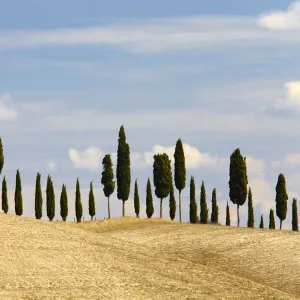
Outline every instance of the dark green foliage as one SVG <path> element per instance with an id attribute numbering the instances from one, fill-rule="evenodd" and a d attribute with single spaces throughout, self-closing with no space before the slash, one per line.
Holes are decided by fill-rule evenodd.
<path id="1" fill-rule="evenodd" d="M 194 178 L 195 177 L 191 176 L 190 185 L 190 223 L 196 223 L 198 222 L 197 211 L 197 206 L 195 192 L 195 185 Z"/>
<path id="2" fill-rule="evenodd" d="M 35 215 L 36 219 L 41 219 L 42 217 L 42 207 L 43 201 L 42 194 L 41 181 L 41 177 L 40 173 L 37 173 L 36 179 L 35 196 Z"/>
<path id="3" fill-rule="evenodd" d="M 176 187 L 179 191 L 179 211 L 180 223 L 181 221 L 181 191 L 185 188 L 186 182 L 186 174 L 185 159 L 183 147 L 181 139 L 178 139 L 177 143 L 176 144 L 174 156 L 174 175 L 175 185 Z"/>
<path id="4" fill-rule="evenodd" d="M 235 204 L 237 204 L 237 220 L 238 226 L 240 225 L 239 206 L 241 206 L 245 203 L 247 196 L 247 186 L 248 182 L 247 173 L 246 162 L 246 158 L 241 155 L 239 147 L 231 154 L 230 158 L 229 179 L 229 192 L 230 200 Z"/>
<path id="5" fill-rule="evenodd" d="M 137 217 L 139 217 L 140 209 L 140 203 L 138 189 L 138 187 L 137 178 L 135 182 L 134 198 L 134 206 L 135 212 Z"/>
<path id="6" fill-rule="evenodd" d="M 95 207 L 95 202 L 93 188 L 93 184 L 91 181 L 90 185 L 89 198 L 89 215 L 91 216 L 91 220 L 93 220 L 93 216 L 94 217 L 96 213 L 95 210 L 96 210 Z"/>
<path id="7" fill-rule="evenodd" d="M 270 209 L 269 218 L 269 229 L 275 229 L 275 223 L 274 210 L 272 209 Z"/>
<path id="8" fill-rule="evenodd" d="M 282 174 L 283 173 L 279 174 L 277 183 L 276 188 L 276 200 L 275 198 L 276 204 L 276 214 L 280 220 L 280 231 L 282 227 L 282 221 L 286 219 L 287 209 L 287 204 L 288 196 L 286 190 L 286 183 L 284 175 Z"/>
<path id="9" fill-rule="evenodd" d="M 298 226 L 298 220 L 297 203 L 297 199 L 294 198 L 293 200 L 292 207 L 292 230 L 295 231 L 299 231 Z"/>
<path id="10" fill-rule="evenodd" d="M 150 180 L 149 177 L 147 182 L 146 197 L 146 213 L 148 218 L 151 218 L 154 212 L 153 200 Z"/>
<path id="11" fill-rule="evenodd" d="M 3 149 L 2 140 L 0 136 L 0 173 L 1 175 L 4 164 L 4 156 Z"/>
<path id="12" fill-rule="evenodd" d="M 16 179 L 15 197 L 14 195 L 15 203 L 15 211 L 16 215 L 21 216 L 23 213 L 23 203 L 22 194 L 21 179 L 19 170 L 17 170 Z"/>
<path id="13" fill-rule="evenodd" d="M 200 223 L 205 224 L 207 224 L 208 220 L 208 211 L 206 199 L 206 192 L 204 184 L 204 181 L 202 181 L 201 189 L 200 200 Z"/>
<path id="14" fill-rule="evenodd" d="M 111 195 L 114 191 L 115 187 L 115 181 L 113 181 L 114 177 L 113 169 L 113 165 L 111 159 L 111 157 L 108 153 L 103 159 L 102 163 L 103 165 L 103 169 L 101 182 L 104 186 L 103 190 L 105 195 L 108 199 L 108 217 L 110 220 L 110 201 L 109 199 Z"/>
<path id="15" fill-rule="evenodd" d="M 7 213 L 8 211 L 8 202 L 7 189 L 7 185 L 5 175 L 2 182 L 2 209 L 4 213 Z"/>
<path id="16" fill-rule="evenodd" d="M 176 200 L 174 194 L 174 187 L 172 183 L 172 187 L 170 192 L 169 205 L 169 209 L 170 219 L 173 221 L 175 219 L 176 213 Z"/>
<path id="17" fill-rule="evenodd" d="M 82 215 L 83 213 L 81 199 L 80 187 L 79 183 L 79 179 L 77 177 L 76 187 L 75 204 L 75 208 L 76 218 L 78 223 L 81 222 Z"/>
<path id="18" fill-rule="evenodd" d="M 126 137 L 125 132 L 123 125 L 122 125 L 119 132 L 118 146 L 117 155 L 117 197 L 118 199 L 123 201 L 122 211 L 123 215 L 124 218 L 125 214 L 125 201 L 128 200 L 130 192 L 131 175 L 130 164 L 130 150 L 129 145 L 126 141 Z"/>
<path id="19" fill-rule="evenodd" d="M 68 199 L 67 194 L 66 187 L 63 183 L 62 190 L 60 200 L 60 207 L 61 209 L 60 214 L 61 216 L 63 221 L 66 221 L 66 219 L 68 215 Z"/>
<path id="20" fill-rule="evenodd" d="M 259 228 L 263 229 L 264 228 L 264 224 L 263 215 L 261 215 L 261 218 Z"/>
<path id="21" fill-rule="evenodd" d="M 172 177 L 171 164 L 170 166 L 171 161 L 166 153 L 162 153 L 164 154 L 160 154 L 154 155 L 153 174 L 154 181 L 155 191 L 156 196 L 161 199 L 160 204 L 160 218 L 162 218 L 162 199 L 167 197 L 169 194 L 172 188 Z"/>
<path id="22" fill-rule="evenodd" d="M 212 192 L 212 208 L 211 219 L 211 223 L 216 223 L 217 225 L 218 221 L 219 209 L 217 203 L 216 193 L 216 189 L 214 188 Z"/>
<path id="23" fill-rule="evenodd" d="M 49 221 L 52 221 L 55 215 L 55 196 L 53 184 L 52 180 L 50 175 L 49 174 L 47 180 L 46 193 L 46 197 L 47 215 L 49 219 Z"/>
<path id="24" fill-rule="evenodd" d="M 230 210 L 229 205 L 227 200 L 226 213 L 226 226 L 230 226 L 231 225 L 230 214 Z"/>
<path id="25" fill-rule="evenodd" d="M 247 226 L 250 228 L 254 228 L 254 213 L 252 197 L 252 192 L 250 187 L 249 186 L 248 199 L 248 219 Z"/>

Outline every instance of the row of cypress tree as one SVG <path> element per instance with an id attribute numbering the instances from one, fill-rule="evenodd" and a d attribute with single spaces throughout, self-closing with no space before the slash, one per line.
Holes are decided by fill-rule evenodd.
<path id="1" fill-rule="evenodd" d="M 230 155 L 229 178 L 229 197 L 233 204 L 237 204 L 237 224 L 240 225 L 239 208 L 245 203 L 248 193 L 248 227 L 254 227 L 254 217 L 251 188 L 247 191 L 248 180 L 247 175 L 246 158 L 241 155 L 239 147 Z M 171 161 L 166 153 L 154 155 L 153 170 L 153 180 L 155 188 L 155 194 L 160 200 L 160 217 L 162 217 L 162 203 L 164 198 L 170 195 L 170 218 L 175 220 L 176 208 L 176 203 L 174 193 L 174 189 L 171 166 Z M 131 181 L 130 158 L 130 147 L 126 140 L 124 126 L 122 125 L 119 132 L 116 173 L 117 185 L 117 195 L 118 199 L 122 200 L 122 215 L 125 216 L 125 201 L 129 199 Z M 181 139 L 177 140 L 174 155 L 174 178 L 175 186 L 179 192 L 179 219 L 181 222 L 181 193 L 186 184 L 186 172 L 184 151 Z M 198 221 L 197 210 L 197 205 L 195 197 L 195 185 L 194 178 L 192 175 L 190 185 L 190 221 L 193 223 L 199 222 L 204 224 L 208 222 L 208 212 L 204 182 L 202 180 L 200 200 L 200 215 Z M 108 199 L 108 218 L 110 218 L 110 204 L 109 199 L 115 188 L 113 167 L 110 155 L 106 154 L 102 161 L 103 167 L 101 182 L 104 186 L 103 190 L 105 195 Z M 286 190 L 286 182 L 283 174 L 279 174 L 278 181 L 276 187 L 276 213 L 280 221 L 280 230 L 282 227 L 282 222 L 286 217 L 288 196 Z M 50 174 L 47 179 L 46 195 L 47 215 L 51 222 L 55 215 L 55 199 L 53 183 Z M 15 204 L 15 211 L 17 215 L 23 215 L 23 208 L 20 173 L 18 169 L 16 177 Z M 35 209 L 36 219 L 42 218 L 42 193 L 40 180 L 42 176 L 38 173 L 36 178 Z M 150 179 L 148 178 L 146 194 L 146 212 L 148 217 L 152 216 L 154 212 L 153 202 Z M 80 222 L 82 217 L 82 207 L 79 182 L 77 177 L 76 188 L 75 208 L 77 221 Z M 66 186 L 63 184 L 61 195 L 61 217 L 65 221 L 68 213 Z M 211 223 L 218 223 L 218 208 L 216 200 L 216 191 L 214 188 L 212 196 L 212 206 Z M 4 212 L 8 211 L 7 190 L 5 176 L 2 185 L 2 208 Z M 90 184 L 89 205 L 89 212 L 92 219 L 95 215 L 95 206 L 92 181 Z M 137 217 L 140 211 L 138 188 L 138 184 L 136 179 L 134 194 L 134 206 Z M 0 175 L 4 164 L 4 158 L 2 142 L 0 137 Z M 297 214 L 297 206 L 296 199 L 293 200 L 293 228 L 296 228 L 295 222 Z M 270 226 L 275 228 L 274 211 L 270 210 Z M 229 207 L 227 201 L 226 225 L 230 224 Z"/>

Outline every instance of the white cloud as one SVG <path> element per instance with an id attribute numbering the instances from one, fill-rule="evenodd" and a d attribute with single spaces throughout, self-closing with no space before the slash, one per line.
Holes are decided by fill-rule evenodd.
<path id="1" fill-rule="evenodd" d="M 47 169 L 50 171 L 54 171 L 54 173 L 57 169 L 57 166 L 55 162 L 53 161 L 49 161 L 47 164 Z"/>
<path id="2" fill-rule="evenodd" d="M 103 155 L 103 151 L 96 147 L 91 147 L 81 151 L 79 151 L 73 148 L 69 149 L 69 157 L 72 163 L 75 168 L 88 170 L 92 171 L 96 171 L 100 169 L 102 161 L 101 159 Z"/>
<path id="3" fill-rule="evenodd" d="M 0 97 L 0 121 L 13 121 L 17 119 L 18 117 L 18 112 L 15 104 L 12 98 L 9 94 L 5 94 L 1 96 Z"/>
<path id="4" fill-rule="evenodd" d="M 260 174 L 264 172 L 265 166 L 265 162 L 262 160 L 253 158 L 252 156 L 247 156 L 246 158 L 247 168 L 247 172 L 252 173 Z"/>
<path id="5" fill-rule="evenodd" d="M 253 203 L 254 207 L 260 203 L 262 204 L 262 212 L 263 214 L 267 214 L 269 212 L 270 208 L 274 209 L 275 205 L 275 189 L 273 189 L 270 183 L 264 179 L 260 178 L 249 179 L 249 185 L 251 188 L 252 193 L 253 197 Z"/>
<path id="6" fill-rule="evenodd" d="M 258 24 L 263 27 L 267 28 L 271 30 L 289 30 L 300 29 L 300 1 L 296 1 L 291 4 L 290 5 L 286 11 L 279 10 L 264 14 L 261 15 L 258 21 Z"/>
<path id="7" fill-rule="evenodd" d="M 198 149 L 187 144 L 183 143 L 183 147 L 185 156 L 186 166 L 187 169 L 194 169 L 200 166 L 212 166 L 216 167 L 217 166 L 221 163 L 220 158 L 216 157 L 218 156 L 213 156 L 207 153 L 200 153 Z M 145 152 L 144 155 L 144 159 L 146 164 L 153 164 L 153 158 L 154 154 L 163 153 L 169 154 L 168 155 L 171 160 L 172 166 L 174 163 L 174 158 L 175 146 L 167 147 L 166 147 L 159 145 L 155 145 L 152 150 L 151 152 Z"/>

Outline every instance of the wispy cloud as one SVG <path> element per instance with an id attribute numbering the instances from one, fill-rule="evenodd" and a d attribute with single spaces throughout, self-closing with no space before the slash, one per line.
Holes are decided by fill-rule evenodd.
<path id="1" fill-rule="evenodd" d="M 257 18 L 247 17 L 223 16 L 214 15 L 212 16 L 204 16 L 179 18 L 153 19 L 142 21 L 124 22 L 124 24 L 113 25 L 109 25 L 98 27 L 76 28 L 63 28 L 51 30 L 20 30 L 0 31 L 0 49 L 52 46 L 94 45 L 103 46 L 112 46 L 120 48 L 130 52 L 139 53 L 158 53 L 176 51 L 182 51 L 204 49 L 211 46 L 222 45 L 237 45 L 242 46 L 246 43 L 257 43 L 300 42 L 300 37 L 294 34 L 282 35 L 268 31 L 260 27 L 261 22 L 257 22 Z"/>

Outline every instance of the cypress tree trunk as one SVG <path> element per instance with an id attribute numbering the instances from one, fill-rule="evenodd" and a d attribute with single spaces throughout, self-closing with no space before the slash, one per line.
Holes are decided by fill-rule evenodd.
<path id="1" fill-rule="evenodd" d="M 240 226 L 240 222 L 239 209 L 239 205 L 237 205 L 237 216 L 238 228 Z"/>
<path id="2" fill-rule="evenodd" d="M 122 200 L 122 212 L 124 218 L 125 215 L 125 200 Z"/>
<path id="3" fill-rule="evenodd" d="M 179 212 L 180 222 L 182 222 L 181 213 L 181 190 L 179 190 Z"/>
<path id="4" fill-rule="evenodd" d="M 162 218 L 162 204 L 163 198 L 161 198 L 160 205 L 160 218 Z"/>
<path id="5" fill-rule="evenodd" d="M 280 231 L 282 228 L 282 220 L 280 218 Z"/>
<path id="6" fill-rule="evenodd" d="M 108 196 L 108 219 L 110 219 L 110 200 Z"/>

